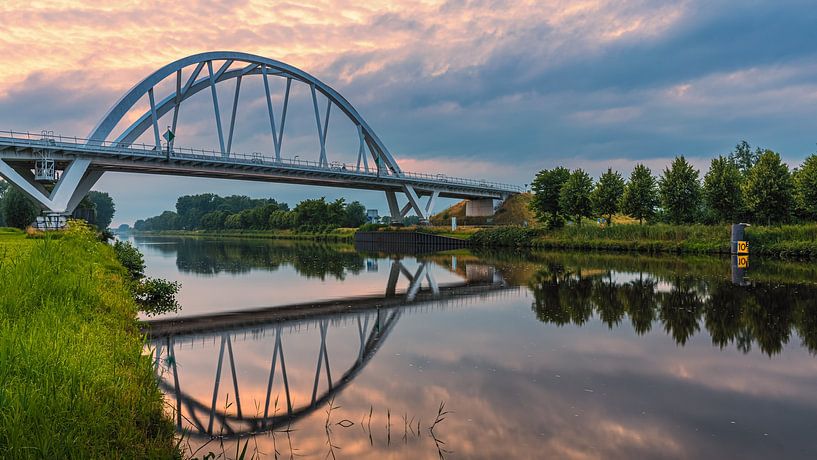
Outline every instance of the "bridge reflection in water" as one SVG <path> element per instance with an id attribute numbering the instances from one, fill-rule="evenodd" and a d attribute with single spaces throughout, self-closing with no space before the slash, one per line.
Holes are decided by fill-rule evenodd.
<path id="1" fill-rule="evenodd" d="M 451 308 L 477 300 L 508 295 L 519 288 L 509 286 L 493 267 L 470 264 L 467 270 L 458 269 L 455 255 L 446 268 L 462 277 L 461 282 L 438 284 L 430 267 L 439 265 L 422 259 L 413 272 L 398 258 L 391 259 L 388 279 L 382 295 L 362 296 L 220 314 L 147 321 L 149 344 L 160 386 L 174 404 L 173 413 L 178 431 L 187 430 L 190 436 L 230 438 L 287 427 L 325 405 L 353 381 L 373 358 L 403 315 L 432 309 Z M 251 370 L 244 372 L 240 365 L 249 362 L 250 367 L 257 367 L 257 360 L 242 360 L 234 343 L 252 341 L 268 352 L 268 371 L 263 376 Z M 197 375 L 191 383 L 184 375 L 188 358 L 199 369 L 203 358 L 213 362 L 214 374 L 205 385 Z M 398 291 L 400 277 L 409 280 L 406 289 Z M 229 383 L 221 381 L 225 366 L 229 368 Z M 309 349 L 316 358 L 302 359 Z M 179 349 L 189 352 L 189 356 L 179 357 Z M 220 398 L 220 390 L 227 393 L 223 402 Z M 300 356 L 295 360 L 289 359 L 295 354 Z"/>

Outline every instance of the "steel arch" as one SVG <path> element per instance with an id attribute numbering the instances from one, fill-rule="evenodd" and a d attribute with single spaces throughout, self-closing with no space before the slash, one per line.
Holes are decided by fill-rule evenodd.
<path id="1" fill-rule="evenodd" d="M 224 81 L 252 74 L 260 74 L 278 76 L 303 82 L 324 95 L 330 102 L 338 107 L 358 128 L 361 139 L 369 149 L 374 161 L 380 159 L 394 175 L 400 176 L 402 172 L 394 157 L 369 125 L 351 104 L 335 90 L 306 72 L 283 62 L 252 54 L 232 51 L 216 51 L 191 55 L 166 65 L 142 80 L 121 97 L 113 107 L 107 112 L 88 136 L 89 143 L 105 141 L 125 115 L 147 94 L 150 98 L 151 108 L 129 127 L 116 139 L 123 146 L 128 146 L 153 125 L 157 130 L 156 135 L 158 144 L 158 119 L 172 109 L 177 111 L 182 102 L 194 94 L 208 87 L 212 88 L 215 95 L 215 85 Z M 177 75 L 176 90 L 156 104 L 152 88 L 173 74 Z M 181 70 L 192 65 L 197 65 L 189 81 L 182 88 L 181 81 Z M 213 61 L 225 61 L 226 65 L 214 73 L 212 69 Z M 242 69 L 228 70 L 236 61 L 249 64 Z M 198 78 L 205 65 L 208 65 L 208 75 Z M 317 120 L 319 133 L 325 140 L 325 129 L 321 132 L 320 120 Z M 216 113 L 218 128 L 222 130 L 220 116 Z M 318 114 L 317 101 L 313 98 L 317 118 Z M 273 140 L 278 144 L 273 126 Z M 280 145 L 276 149 L 279 155 Z"/>

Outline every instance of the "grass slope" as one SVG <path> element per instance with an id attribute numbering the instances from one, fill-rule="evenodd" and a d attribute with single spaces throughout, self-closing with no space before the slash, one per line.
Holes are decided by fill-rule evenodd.
<path id="1" fill-rule="evenodd" d="M 530 226 L 537 222 L 535 215 L 530 211 L 529 206 L 532 196 L 530 193 L 523 193 L 514 195 L 505 200 L 495 214 L 490 219 L 491 223 L 495 225 L 523 225 L 526 221 Z M 464 200 L 457 203 L 435 215 L 430 218 L 431 225 L 440 226 L 450 226 L 451 217 L 456 217 L 459 225 L 484 225 L 489 223 L 489 218 L 485 217 L 466 217 L 466 201 Z"/>
<path id="2" fill-rule="evenodd" d="M 59 239 L 27 240 L 21 232 L 0 231 L 0 364 L 0 458 L 172 458 L 178 455 L 173 436 L 173 425 L 164 417 L 162 397 L 156 386 L 149 359 L 142 356 L 143 341 L 136 324 L 137 308 L 123 280 L 125 273 L 109 246 L 98 242 L 89 230 L 78 229 Z"/>

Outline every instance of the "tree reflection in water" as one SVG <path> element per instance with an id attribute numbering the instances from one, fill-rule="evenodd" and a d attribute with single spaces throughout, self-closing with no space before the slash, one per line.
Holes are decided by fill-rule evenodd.
<path id="1" fill-rule="evenodd" d="M 532 307 L 539 321 L 560 325 L 583 325 L 594 315 L 611 329 L 628 320 L 638 335 L 647 334 L 657 323 L 680 345 L 684 345 L 704 327 L 709 334 L 713 344 L 721 348 L 732 345 L 747 354 L 754 345 L 767 355 L 779 354 L 795 332 L 811 353 L 817 353 L 817 285 L 805 283 L 782 283 L 778 281 L 753 282 L 748 286 L 733 285 L 726 276 L 721 277 L 686 275 L 676 272 L 661 277 L 646 271 L 617 270 L 608 264 L 602 268 L 581 265 L 574 261 L 560 262 L 557 256 L 539 264 L 527 283 L 534 296 Z"/>
<path id="2" fill-rule="evenodd" d="M 274 271 L 285 265 L 291 266 L 304 277 L 325 279 L 327 275 L 343 281 L 348 273 L 356 274 L 365 268 L 365 258 L 347 245 L 338 245 L 307 242 L 277 242 L 271 245 L 269 240 L 257 239 L 202 238 L 150 237 L 152 243 L 173 243 L 171 244 L 155 244 L 156 250 L 171 255 L 175 255 L 177 268 L 184 273 L 193 273 L 201 275 L 215 275 L 220 273 L 239 274 L 246 273 L 252 270 L 265 270 Z"/>

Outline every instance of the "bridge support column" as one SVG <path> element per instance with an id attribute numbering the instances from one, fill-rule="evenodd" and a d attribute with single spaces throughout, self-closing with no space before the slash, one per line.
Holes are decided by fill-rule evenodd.
<path id="1" fill-rule="evenodd" d="M 396 192 L 387 190 L 386 192 L 386 196 L 389 208 L 391 218 L 391 222 L 396 223 L 402 223 L 403 215 L 397 201 Z"/>
<path id="2" fill-rule="evenodd" d="M 496 208 L 496 204 L 497 200 L 491 199 L 481 199 L 477 200 L 470 200 L 466 201 L 466 217 L 486 217 L 493 216 Z"/>
<path id="3" fill-rule="evenodd" d="M 407 203 L 401 208 L 398 203 L 397 198 L 397 192 L 391 191 L 385 191 L 393 224 L 394 223 L 401 223 L 408 213 L 413 209 L 422 222 L 428 222 L 433 212 L 435 202 L 441 192 L 434 190 L 428 191 L 424 190 L 418 191 L 411 185 L 404 185 L 403 190 L 407 198 Z M 428 200 L 423 206 L 420 200 L 428 195 Z"/>
<path id="4" fill-rule="evenodd" d="M 75 159 L 66 168 L 52 190 L 50 192 L 41 184 L 34 181 L 31 171 L 23 167 L 9 165 L 6 161 L 0 160 L 0 175 L 12 185 L 16 187 L 39 205 L 44 212 L 44 217 L 32 224 L 38 228 L 49 229 L 64 227 L 65 220 L 75 209 L 102 175 L 103 171 L 90 169 L 91 160 L 83 159 Z"/>

